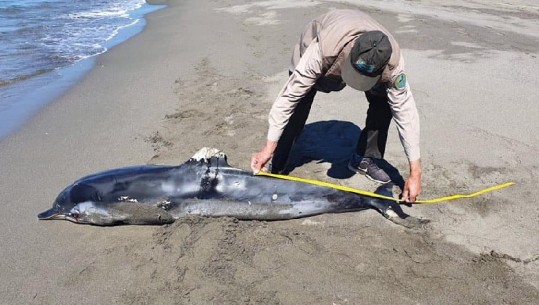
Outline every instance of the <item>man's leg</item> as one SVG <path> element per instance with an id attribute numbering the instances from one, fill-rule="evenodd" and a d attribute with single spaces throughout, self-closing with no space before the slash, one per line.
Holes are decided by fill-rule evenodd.
<path id="1" fill-rule="evenodd" d="M 389 182 L 391 179 L 385 172 L 376 165 L 376 159 L 382 159 L 384 155 L 385 151 L 389 127 L 392 117 L 391 111 L 388 102 L 387 94 L 384 92 L 369 91 L 365 93 L 369 104 L 369 108 L 367 112 L 366 124 L 362 131 L 356 147 L 356 154 L 353 155 L 349 165 L 350 170 L 364 174 L 373 181 L 384 183 Z"/>
<path id="2" fill-rule="evenodd" d="M 391 122 L 392 116 L 388 101 L 387 94 L 372 93 L 371 91 L 367 91 L 365 94 L 369 103 L 369 107 L 367 113 L 366 123 L 364 128 L 361 133 L 360 137 L 357 144 L 356 151 L 360 156 L 379 159 L 383 159 L 387 141 L 389 126 Z"/>
<path id="3" fill-rule="evenodd" d="M 275 151 L 272 160 L 271 173 L 281 174 L 285 169 L 294 143 L 304 127 L 306 121 L 310 112 L 311 106 L 317 91 L 314 87 L 305 97 L 300 100 L 292 115 L 279 140 Z"/>

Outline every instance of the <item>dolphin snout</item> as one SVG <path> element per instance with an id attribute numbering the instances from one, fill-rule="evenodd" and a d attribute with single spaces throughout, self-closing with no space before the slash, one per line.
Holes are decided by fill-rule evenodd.
<path id="1" fill-rule="evenodd" d="M 50 209 L 38 214 L 38 216 L 37 216 L 39 220 L 45 220 L 62 219 L 66 219 L 66 215 L 65 215 L 61 213 L 56 209 L 54 208 L 52 208 Z"/>

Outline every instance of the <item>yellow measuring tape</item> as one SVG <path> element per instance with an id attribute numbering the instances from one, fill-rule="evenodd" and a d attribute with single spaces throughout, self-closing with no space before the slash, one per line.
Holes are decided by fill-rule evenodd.
<path id="1" fill-rule="evenodd" d="M 373 192 L 356 189 L 331 183 L 308 179 L 296 177 L 285 175 L 274 174 L 266 172 L 260 171 L 256 175 L 265 176 L 287 180 L 302 182 L 335 189 L 354 193 L 366 196 L 389 200 L 392 200 L 398 202 L 405 202 L 397 198 L 377 194 Z M 507 182 L 480 190 L 480 191 L 469 194 L 457 194 L 449 196 L 432 199 L 424 200 L 417 200 L 413 203 L 430 204 L 457 199 L 466 198 L 470 198 L 478 196 L 483 194 L 489 192 L 501 189 L 510 186 L 514 184 L 513 182 Z"/>

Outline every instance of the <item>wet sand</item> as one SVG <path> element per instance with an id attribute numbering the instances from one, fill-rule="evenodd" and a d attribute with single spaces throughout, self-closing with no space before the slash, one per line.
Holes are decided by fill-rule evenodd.
<path id="1" fill-rule="evenodd" d="M 96 68 L 72 89 L 15 134 L 0 143 L 0 240 L 0 304 L 391 304 L 535 304 L 539 302 L 539 261 L 538 154 L 539 148 L 537 95 L 532 89 L 538 87 L 539 9 L 532 1 L 512 1 L 512 5 L 482 1 L 459 1 L 449 4 L 439 1 L 178 1 L 167 1 L 167 8 L 149 15 L 146 31 L 98 58 Z M 59 191 L 79 177 L 109 168 L 139 164 L 181 164 L 203 146 L 217 147 L 227 153 L 230 165 L 248 170 L 250 156 L 265 143 L 268 110 L 286 78 L 291 50 L 306 22 L 330 9 L 358 7 L 372 14 L 394 34 L 403 49 L 409 80 L 418 105 L 422 125 L 423 199 L 470 192 L 505 181 L 516 182 L 513 187 L 475 198 L 430 205 L 403 207 L 408 214 L 432 220 L 428 227 L 412 230 L 395 225 L 374 211 L 328 215 L 278 222 L 240 221 L 229 218 L 212 219 L 192 218 L 161 227 L 139 226 L 102 228 L 57 221 L 37 221 L 36 214 L 49 208 Z M 367 102 L 362 93 L 346 88 L 343 92 L 318 95 L 306 128 L 295 148 L 291 174 L 374 191 L 376 184 L 346 171 L 347 158 L 364 123 Z M 396 180 L 407 175 L 407 163 L 393 125 L 385 157 Z"/>

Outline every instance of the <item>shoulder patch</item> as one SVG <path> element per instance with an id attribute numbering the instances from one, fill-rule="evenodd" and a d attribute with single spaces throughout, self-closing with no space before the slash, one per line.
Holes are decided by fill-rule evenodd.
<path id="1" fill-rule="evenodd" d="M 393 83 L 394 88 L 398 89 L 402 89 L 405 88 L 406 84 L 406 74 L 402 73 L 401 73 L 395 79 Z"/>

